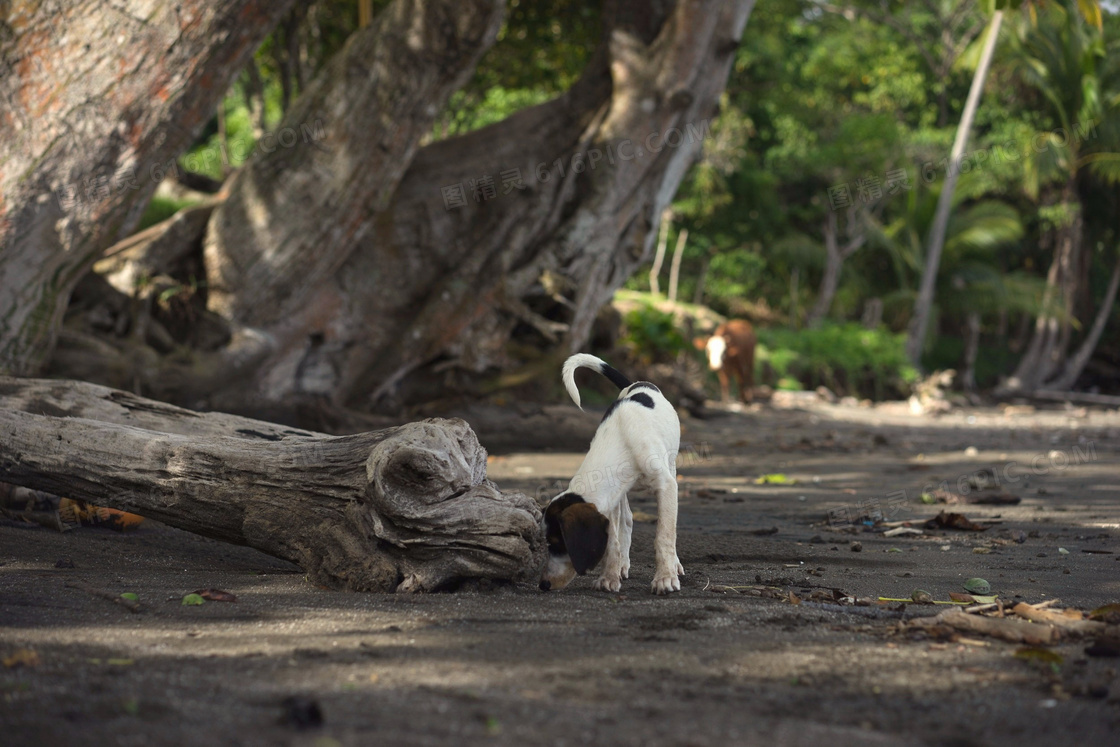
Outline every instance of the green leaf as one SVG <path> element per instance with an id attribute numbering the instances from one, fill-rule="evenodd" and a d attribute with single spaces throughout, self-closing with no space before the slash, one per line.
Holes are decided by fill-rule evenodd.
<path id="1" fill-rule="evenodd" d="M 204 604 L 205 600 L 202 596 L 196 593 L 192 593 L 184 596 L 182 600 L 182 605 L 187 606 L 195 606 Z"/>
<path id="2" fill-rule="evenodd" d="M 1092 0 L 1078 0 L 1078 6 L 1081 13 L 1087 22 L 1100 31 L 1103 27 L 1103 23 L 1102 14 L 1099 2 Z"/>
<path id="3" fill-rule="evenodd" d="M 136 602 L 138 598 L 137 594 L 130 592 L 125 592 L 120 594 L 120 597 L 124 599 Z"/>
<path id="4" fill-rule="evenodd" d="M 797 483 L 796 479 L 790 478 L 786 475 L 782 473 L 772 473 L 762 475 L 755 480 L 755 484 L 762 485 L 768 484 L 787 485 L 792 485 Z"/>
<path id="5" fill-rule="evenodd" d="M 980 594 L 985 595 L 991 591 L 991 587 L 989 582 L 981 578 L 970 578 L 963 584 L 963 588 L 970 593 L 974 595 Z"/>
<path id="6" fill-rule="evenodd" d="M 1050 665 L 1054 667 L 1058 666 L 1064 663 L 1064 658 L 1059 654 L 1048 649 L 1037 647 L 1024 647 L 1015 651 L 1014 657 L 1023 660 L 1037 662 Z"/>

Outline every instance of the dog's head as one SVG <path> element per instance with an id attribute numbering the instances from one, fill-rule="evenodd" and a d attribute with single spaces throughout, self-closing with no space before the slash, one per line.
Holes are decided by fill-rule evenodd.
<path id="1" fill-rule="evenodd" d="M 609 520 L 593 505 L 585 501 L 580 495 L 566 492 L 553 499 L 545 510 L 545 527 L 548 556 L 540 584 L 541 590 L 562 589 L 578 574 L 583 575 L 602 560 L 607 547 Z"/>

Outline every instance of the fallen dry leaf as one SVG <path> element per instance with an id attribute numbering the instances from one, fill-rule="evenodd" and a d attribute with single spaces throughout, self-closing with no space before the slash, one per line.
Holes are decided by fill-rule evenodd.
<path id="1" fill-rule="evenodd" d="M 923 495 L 923 500 L 928 503 L 941 503 L 951 505 L 961 504 L 982 505 L 1018 505 L 1021 501 L 1020 497 L 1001 490 L 990 490 L 974 491 L 963 495 L 942 489 L 935 489 Z"/>
<path id="2" fill-rule="evenodd" d="M 955 529 L 967 531 L 986 531 L 989 527 L 978 524 L 972 521 L 962 514 L 958 513 L 949 513 L 942 511 L 936 516 L 926 522 L 925 528 L 930 529 L 936 529 L 940 528 L 949 529 Z"/>
<path id="3" fill-rule="evenodd" d="M 1109 604 L 1096 608 L 1089 613 L 1089 618 L 1093 620 L 1099 620 L 1108 624 L 1120 624 L 1120 604 Z"/>
<path id="4" fill-rule="evenodd" d="M 3 659 L 3 665 L 7 668 L 32 667 L 38 666 L 39 662 L 39 657 L 37 652 L 29 649 L 18 649 L 12 654 Z"/>
<path id="5" fill-rule="evenodd" d="M 237 598 L 234 594 L 218 589 L 201 589 L 191 593 L 199 595 L 204 599 L 209 601 L 238 602 Z"/>

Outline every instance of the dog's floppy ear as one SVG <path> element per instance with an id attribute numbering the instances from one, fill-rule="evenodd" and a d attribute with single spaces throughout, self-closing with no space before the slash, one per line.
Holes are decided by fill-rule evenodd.
<path id="1" fill-rule="evenodd" d="M 588 503 L 576 503 L 564 510 L 560 518 L 560 525 L 567 551 L 573 566 L 579 575 L 583 575 L 601 561 L 607 548 L 609 520 L 592 505 Z"/>

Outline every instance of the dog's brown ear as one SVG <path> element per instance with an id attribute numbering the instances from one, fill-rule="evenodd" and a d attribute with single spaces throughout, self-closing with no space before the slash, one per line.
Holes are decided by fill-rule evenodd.
<path id="1" fill-rule="evenodd" d="M 560 525 L 567 551 L 573 566 L 579 575 L 583 575 L 600 562 L 607 548 L 609 521 L 590 503 L 576 503 L 564 510 L 560 519 Z"/>
<path id="2" fill-rule="evenodd" d="M 707 344 L 710 337 L 697 337 L 693 339 L 693 345 L 697 351 L 702 351 L 706 350 Z"/>

